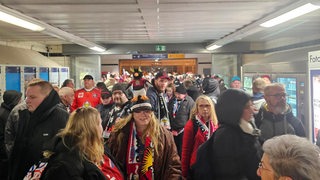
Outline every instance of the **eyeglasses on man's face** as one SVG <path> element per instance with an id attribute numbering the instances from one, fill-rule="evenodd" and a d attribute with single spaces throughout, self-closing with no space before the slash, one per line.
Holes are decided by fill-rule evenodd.
<path id="1" fill-rule="evenodd" d="M 287 96 L 287 94 L 285 93 L 279 93 L 275 94 L 267 95 L 268 96 L 272 96 L 278 99 L 282 98 L 282 97 L 286 98 Z"/>

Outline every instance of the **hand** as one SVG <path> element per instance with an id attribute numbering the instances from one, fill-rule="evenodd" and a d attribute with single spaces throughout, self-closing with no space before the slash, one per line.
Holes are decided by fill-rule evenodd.
<path id="1" fill-rule="evenodd" d="M 172 131 L 171 131 L 173 136 L 178 136 L 178 132 L 174 130 Z"/>

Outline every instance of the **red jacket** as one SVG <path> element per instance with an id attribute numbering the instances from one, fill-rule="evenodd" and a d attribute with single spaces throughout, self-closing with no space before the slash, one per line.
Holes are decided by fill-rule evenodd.
<path id="1" fill-rule="evenodd" d="M 101 92 L 99 89 L 95 88 L 94 87 L 91 91 L 87 91 L 83 88 L 78 90 L 75 93 L 71 111 L 72 111 L 80 107 L 87 106 L 95 107 L 99 104 L 101 103 Z"/>
<path id="2" fill-rule="evenodd" d="M 198 131 L 194 132 L 194 128 L 193 126 L 194 124 L 192 119 L 188 120 L 184 128 L 184 133 L 183 138 L 181 159 L 182 173 L 183 177 L 187 177 L 189 171 L 191 166 L 195 163 L 197 151 L 200 145 L 202 145 L 206 140 L 205 141 L 205 136 L 199 131 L 197 126 L 197 130 Z M 213 131 L 209 134 L 213 135 L 211 134 L 218 128 L 217 124 L 211 131 Z"/>

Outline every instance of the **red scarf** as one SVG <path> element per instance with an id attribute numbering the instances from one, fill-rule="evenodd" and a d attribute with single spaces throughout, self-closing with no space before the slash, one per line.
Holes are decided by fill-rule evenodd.
<path id="1" fill-rule="evenodd" d="M 217 128 L 217 126 L 216 128 L 211 120 L 207 121 L 209 122 L 209 127 L 207 127 L 207 126 L 204 119 L 199 115 L 196 115 L 195 118 L 196 123 L 198 126 L 200 130 L 199 132 L 204 135 L 206 141 L 210 138 L 213 133 Z"/>
<path id="2" fill-rule="evenodd" d="M 147 136 L 145 140 L 144 148 L 142 150 L 143 145 L 138 136 L 135 125 L 134 121 L 132 121 L 131 124 L 129 138 L 129 145 L 127 151 L 127 179 L 132 180 L 137 180 L 135 179 L 144 180 L 152 180 L 154 175 L 153 170 L 153 164 L 154 150 L 153 145 L 151 141 L 151 138 Z M 140 159 L 141 155 L 142 153 L 142 159 L 141 157 Z"/>
<path id="3" fill-rule="evenodd" d="M 108 179 L 112 179 L 119 180 L 124 179 L 122 173 L 120 171 L 110 158 L 106 155 L 103 156 L 104 159 L 102 163 L 100 168 L 102 172 L 105 176 Z"/>

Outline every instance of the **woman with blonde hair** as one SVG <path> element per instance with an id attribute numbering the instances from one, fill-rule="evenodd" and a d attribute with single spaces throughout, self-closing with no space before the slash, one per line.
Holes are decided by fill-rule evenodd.
<path id="1" fill-rule="evenodd" d="M 71 113 L 68 121 L 66 127 L 57 134 L 55 138 L 51 141 L 50 145 L 44 153 L 44 156 L 48 159 L 46 167 L 41 175 L 41 179 L 85 179 L 94 180 L 111 178 L 113 177 L 122 179 L 120 171 L 109 166 L 105 163 L 113 163 L 104 153 L 104 148 L 102 136 L 102 128 L 100 114 L 96 109 L 89 107 L 88 108 L 82 107 Z M 24 179 L 32 179 L 28 176 L 34 175 L 29 173 Z"/>
<path id="2" fill-rule="evenodd" d="M 197 151 L 200 145 L 207 141 L 213 133 L 218 127 L 218 122 L 213 102 L 209 96 L 204 95 L 200 95 L 196 100 L 195 104 L 192 109 L 190 113 L 190 119 L 186 124 L 184 129 L 184 133 L 182 147 L 182 155 L 181 159 L 182 163 L 182 173 L 184 177 L 187 177 L 191 166 L 195 163 Z"/>
<path id="3" fill-rule="evenodd" d="M 177 179 L 181 179 L 181 164 L 173 138 L 170 132 L 161 126 L 158 119 L 157 120 L 154 114 L 150 102 L 147 96 L 139 96 L 131 99 L 132 103 L 131 112 L 127 117 L 117 122 L 109 140 L 109 146 L 112 153 L 125 171 L 128 179 L 153 179 L 158 180 Z"/>

